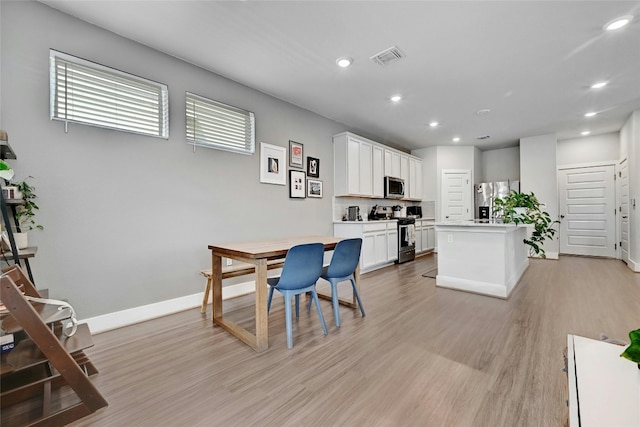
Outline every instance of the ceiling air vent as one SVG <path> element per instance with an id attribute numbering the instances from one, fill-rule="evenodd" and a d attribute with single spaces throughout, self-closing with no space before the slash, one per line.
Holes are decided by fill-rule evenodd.
<path id="1" fill-rule="evenodd" d="M 405 55 L 397 46 L 393 46 L 379 53 L 369 58 L 379 65 L 384 66 L 388 65 L 397 61 L 405 57 Z"/>
<path id="2" fill-rule="evenodd" d="M 479 140 L 485 140 L 490 138 L 490 136 L 488 135 L 484 135 L 480 136 L 477 136 L 476 139 Z"/>

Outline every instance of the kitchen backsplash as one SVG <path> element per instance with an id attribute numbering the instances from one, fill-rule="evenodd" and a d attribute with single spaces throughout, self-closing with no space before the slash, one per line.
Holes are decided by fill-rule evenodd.
<path id="1" fill-rule="evenodd" d="M 346 216 L 349 206 L 358 206 L 360 209 L 360 214 L 363 220 L 366 221 L 368 214 L 375 205 L 386 206 L 404 205 L 405 206 L 422 206 L 423 218 L 435 218 L 435 202 L 433 201 L 414 202 L 398 201 L 383 199 L 377 200 L 373 199 L 348 198 L 334 197 L 333 214 L 333 221 L 341 221 L 344 215 Z"/>

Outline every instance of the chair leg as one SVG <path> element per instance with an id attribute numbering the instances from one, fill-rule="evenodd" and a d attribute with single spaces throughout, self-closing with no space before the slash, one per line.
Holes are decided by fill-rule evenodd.
<path id="1" fill-rule="evenodd" d="M 339 304 L 338 291 L 337 287 L 338 283 L 334 280 L 329 280 L 331 287 L 331 294 L 333 311 L 336 327 L 340 327 L 341 325 L 339 309 Z"/>
<path id="2" fill-rule="evenodd" d="M 289 294 L 284 293 L 285 305 L 285 318 L 286 324 L 287 346 L 289 350 L 293 347 L 292 330 L 292 318 L 291 299 Z"/>
<path id="3" fill-rule="evenodd" d="M 324 333 L 324 335 L 328 335 L 328 333 L 326 325 L 322 311 L 319 303 L 319 299 L 317 293 L 314 288 L 314 290 L 312 290 L 312 296 L 315 303 L 316 307 L 321 323 L 322 328 Z"/>
<path id="4" fill-rule="evenodd" d="M 208 275 L 205 289 L 204 296 L 201 308 L 201 313 L 205 313 L 207 307 L 212 284 L 212 277 Z"/>
<path id="5" fill-rule="evenodd" d="M 267 310 L 269 314 L 274 291 L 274 287 L 270 287 L 269 289 L 268 302 Z"/>
<path id="6" fill-rule="evenodd" d="M 356 284 L 354 278 L 351 278 L 350 280 L 352 285 L 354 294 L 356 297 L 362 316 L 363 317 L 365 317 L 365 313 L 360 297 L 359 293 L 357 290 Z"/>
<path id="7" fill-rule="evenodd" d="M 299 318 L 299 294 L 296 294 L 295 297 L 295 304 L 296 318 Z"/>

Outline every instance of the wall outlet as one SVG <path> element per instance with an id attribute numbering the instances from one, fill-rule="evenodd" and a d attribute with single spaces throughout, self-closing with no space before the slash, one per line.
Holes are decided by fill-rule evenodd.
<path id="1" fill-rule="evenodd" d="M 232 264 L 232 259 L 226 258 L 226 266 L 231 266 Z"/>
<path id="2" fill-rule="evenodd" d="M 453 243 L 453 236 L 452 234 L 448 234 L 447 237 L 447 242 L 449 243 Z"/>

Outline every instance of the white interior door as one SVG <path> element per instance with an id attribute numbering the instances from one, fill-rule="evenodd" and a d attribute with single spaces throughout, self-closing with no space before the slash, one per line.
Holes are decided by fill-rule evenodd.
<path id="1" fill-rule="evenodd" d="M 560 229 L 560 252 L 567 254 L 610 257 L 614 258 L 616 254 L 615 247 L 615 206 L 614 169 L 613 165 L 585 167 L 562 169 L 558 173 L 561 220 Z"/>
<path id="2" fill-rule="evenodd" d="M 619 199 L 618 211 L 619 217 L 619 224 L 620 236 L 619 240 L 620 250 L 620 256 L 623 261 L 628 264 L 629 260 L 629 189 L 628 167 L 628 163 L 625 158 L 619 166 L 618 181 L 617 180 Z"/>
<path id="3" fill-rule="evenodd" d="M 472 191 L 470 181 L 471 170 L 450 170 L 442 169 L 442 176 L 441 196 L 442 204 L 442 220 L 446 221 L 457 220 L 465 220 L 472 219 L 471 198 Z"/>

